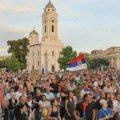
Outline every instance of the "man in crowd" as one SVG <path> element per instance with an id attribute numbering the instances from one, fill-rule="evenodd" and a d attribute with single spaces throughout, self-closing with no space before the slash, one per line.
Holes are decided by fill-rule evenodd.
<path id="1" fill-rule="evenodd" d="M 85 118 L 87 120 L 95 120 L 95 107 L 93 101 L 92 103 L 91 95 L 89 94 L 85 94 L 83 97 L 83 101 L 78 103 L 76 106 L 75 110 L 74 111 L 75 120 L 79 120 L 79 118 Z M 79 117 L 78 116 L 77 115 L 77 111 L 79 113 Z"/>

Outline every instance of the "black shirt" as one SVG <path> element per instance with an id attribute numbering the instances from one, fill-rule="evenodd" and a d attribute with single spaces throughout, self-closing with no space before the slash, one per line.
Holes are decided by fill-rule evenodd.
<path id="1" fill-rule="evenodd" d="M 19 104 L 15 107 L 14 112 L 16 120 L 22 120 L 22 118 L 21 109 L 20 111 L 22 104 Z M 27 103 L 23 104 L 28 108 L 29 107 Z"/>
<path id="2" fill-rule="evenodd" d="M 89 102 L 91 103 L 88 103 L 86 110 L 86 119 L 88 120 L 92 120 L 93 115 L 93 111 L 95 108 L 95 106 L 93 102 Z M 79 102 L 78 104 L 77 102 L 76 109 L 79 113 L 81 118 L 82 116 L 83 118 L 83 102 Z"/>
<path id="3" fill-rule="evenodd" d="M 58 92 L 58 84 L 56 83 L 52 83 L 49 85 L 53 88 L 52 92 L 55 94 L 59 93 Z"/>
<path id="4" fill-rule="evenodd" d="M 17 100 L 15 98 L 15 103 L 12 102 L 12 99 L 9 99 L 9 107 L 8 105 L 9 110 L 11 110 L 15 108 L 17 104 Z"/>
<path id="5" fill-rule="evenodd" d="M 45 93 L 46 92 L 46 88 L 44 88 L 40 87 L 41 93 Z"/>
<path id="6" fill-rule="evenodd" d="M 100 99 L 96 101 L 95 105 L 95 109 L 97 109 L 99 111 L 102 107 L 100 104 L 100 100 L 102 99 Z"/>

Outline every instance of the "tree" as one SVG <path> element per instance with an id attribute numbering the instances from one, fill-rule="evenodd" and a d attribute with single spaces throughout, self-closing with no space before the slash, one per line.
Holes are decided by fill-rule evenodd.
<path id="1" fill-rule="evenodd" d="M 20 63 L 23 63 L 24 67 L 26 67 L 26 63 L 27 61 L 26 57 L 29 50 L 28 51 L 29 40 L 26 38 L 22 38 L 24 39 L 12 40 L 8 41 L 7 43 L 9 47 L 8 52 L 9 53 L 10 53 L 14 54 L 17 59 Z"/>
<path id="2" fill-rule="evenodd" d="M 84 53 L 87 66 L 87 68 L 91 68 L 90 67 L 89 60 L 90 62 L 89 57 L 89 53 Z"/>
<path id="3" fill-rule="evenodd" d="M 0 60 L 0 68 L 5 68 L 5 60 Z"/>
<path id="4" fill-rule="evenodd" d="M 68 47 L 63 48 L 60 54 L 60 57 L 58 58 L 58 62 L 60 66 L 60 68 L 66 70 L 66 66 L 68 62 L 75 58 L 77 56 L 77 52 L 73 50 L 71 46 L 66 46 Z"/>
<path id="5" fill-rule="evenodd" d="M 91 59 L 89 62 L 90 68 L 92 69 L 96 69 L 101 67 L 102 66 L 109 66 L 109 61 L 107 59 L 101 58 L 93 58 L 95 59 Z"/>
<path id="6" fill-rule="evenodd" d="M 24 66 L 24 64 L 19 62 L 14 54 L 13 55 L 6 59 L 5 64 L 6 64 L 6 68 L 11 71 L 16 71 L 21 69 L 22 70 Z"/>

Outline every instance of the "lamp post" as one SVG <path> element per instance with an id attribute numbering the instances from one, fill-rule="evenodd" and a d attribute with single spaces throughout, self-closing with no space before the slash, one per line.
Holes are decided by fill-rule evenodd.
<path id="1" fill-rule="evenodd" d="M 44 55 L 45 59 L 45 71 L 47 74 L 48 70 L 48 56 L 47 51 Z"/>

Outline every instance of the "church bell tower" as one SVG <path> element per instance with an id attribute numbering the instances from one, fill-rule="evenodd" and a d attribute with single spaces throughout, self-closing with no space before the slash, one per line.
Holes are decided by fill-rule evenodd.
<path id="1" fill-rule="evenodd" d="M 45 6 L 43 15 L 42 16 L 42 42 L 49 42 L 56 41 L 58 37 L 58 16 L 56 12 L 56 8 L 54 6 L 51 2 L 50 0 L 49 0 L 48 4 Z"/>

